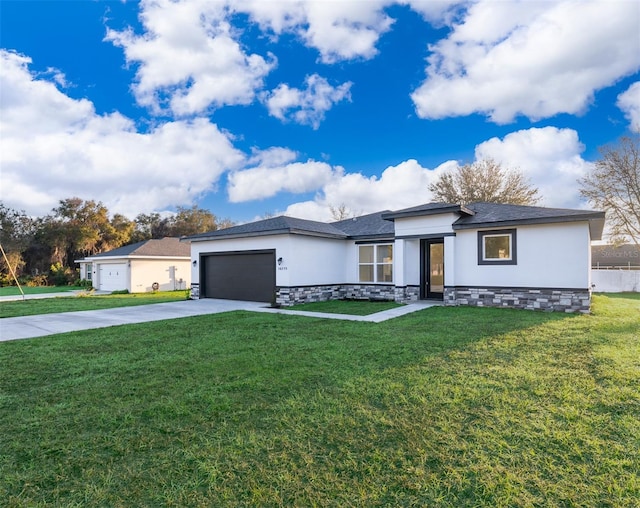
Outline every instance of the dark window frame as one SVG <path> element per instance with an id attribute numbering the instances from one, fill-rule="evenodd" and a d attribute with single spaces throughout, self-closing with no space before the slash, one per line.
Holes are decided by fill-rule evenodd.
<path id="1" fill-rule="evenodd" d="M 478 265 L 495 265 L 499 266 L 508 265 L 517 265 L 517 230 L 514 228 L 510 229 L 488 230 L 482 231 L 478 231 L 477 235 L 478 243 Z M 497 235 L 509 235 L 511 240 L 510 242 L 511 248 L 511 259 L 485 259 L 483 254 L 484 252 L 484 239 L 488 236 L 494 236 Z"/>

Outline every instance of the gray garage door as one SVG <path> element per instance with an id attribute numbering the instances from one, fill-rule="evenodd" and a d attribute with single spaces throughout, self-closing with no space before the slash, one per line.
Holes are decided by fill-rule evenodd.
<path id="1" fill-rule="evenodd" d="M 204 297 L 213 298 L 267 302 L 271 302 L 273 298 L 275 289 L 275 251 L 254 251 L 243 253 L 234 252 L 214 254 L 203 256 L 203 269 L 201 289 Z"/>

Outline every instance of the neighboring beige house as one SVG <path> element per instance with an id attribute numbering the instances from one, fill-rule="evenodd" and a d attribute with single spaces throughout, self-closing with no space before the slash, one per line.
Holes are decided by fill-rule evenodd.
<path id="1" fill-rule="evenodd" d="M 132 293 L 150 292 L 154 290 L 167 291 L 183 289 L 189 289 L 191 281 L 190 248 L 189 243 L 180 242 L 179 238 L 165 238 L 156 240 L 149 240 L 121 247 L 110 251 L 74 261 L 80 265 L 80 279 L 91 280 L 94 288 L 98 290 L 107 291 L 127 290 Z"/>

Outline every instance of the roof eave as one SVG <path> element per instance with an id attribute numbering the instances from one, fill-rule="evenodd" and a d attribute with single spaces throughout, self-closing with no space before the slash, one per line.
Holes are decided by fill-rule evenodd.
<path id="1" fill-rule="evenodd" d="M 363 241 L 367 241 L 369 240 L 374 241 L 387 240 L 392 241 L 396 238 L 393 233 L 387 233 L 383 234 L 377 234 L 359 235 L 355 235 L 349 236 L 349 240 Z"/>
<path id="2" fill-rule="evenodd" d="M 602 218 L 596 218 L 589 220 L 589 225 L 590 239 L 593 241 L 597 241 L 602 239 L 604 229 L 605 221 L 604 212 Z"/>
<path id="3" fill-rule="evenodd" d="M 298 235 L 320 237 L 324 238 L 341 239 L 346 239 L 349 237 L 345 234 L 341 233 L 327 233 L 310 231 L 299 229 L 291 229 L 289 234 L 294 234 Z"/>
<path id="4" fill-rule="evenodd" d="M 448 213 L 458 213 L 470 216 L 476 215 L 474 211 L 462 205 L 448 205 L 450 206 L 445 206 L 428 210 L 420 210 L 392 212 L 383 214 L 381 219 L 393 221 L 396 219 L 414 217 L 434 215 L 440 215 Z"/>
<path id="5" fill-rule="evenodd" d="M 310 231 L 300 229 L 284 228 L 282 229 L 265 231 L 242 233 L 236 233 L 220 235 L 214 235 L 202 237 L 190 237 L 190 242 L 196 242 L 222 240 L 266 236 L 273 236 L 286 234 L 290 234 L 328 238 L 341 239 L 346 239 L 348 235 L 337 233 L 326 233 Z"/>
<path id="6" fill-rule="evenodd" d="M 221 234 L 217 235 L 185 237 L 192 242 L 197 242 L 218 240 L 233 239 L 252 237 L 268 236 L 272 236 L 284 234 L 288 234 L 291 230 L 288 228 L 283 228 L 283 229 L 263 231 L 239 233 Z"/>
<path id="7" fill-rule="evenodd" d="M 490 227 L 501 227 L 523 225 L 529 225 L 559 223 L 584 222 L 587 221 L 590 223 L 590 230 L 592 237 L 598 233 L 598 225 L 592 226 L 592 222 L 601 222 L 604 228 L 604 212 L 595 212 L 591 213 L 569 216 L 563 216 L 523 219 L 519 219 L 496 221 L 489 221 L 478 223 L 455 223 L 451 226 L 453 230 L 473 229 L 478 229 Z M 600 236 L 603 233 L 600 230 Z"/>

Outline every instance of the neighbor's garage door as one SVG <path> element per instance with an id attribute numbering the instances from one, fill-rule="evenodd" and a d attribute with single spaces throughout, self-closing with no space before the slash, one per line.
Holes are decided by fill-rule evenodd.
<path id="1" fill-rule="evenodd" d="M 203 264 L 204 270 L 201 287 L 203 296 L 207 298 L 213 298 L 267 302 L 271 302 L 273 298 L 275 289 L 275 251 L 254 251 L 243 253 L 234 252 L 220 253 L 203 256 Z"/>
<path id="2" fill-rule="evenodd" d="M 110 291 L 122 290 L 127 289 L 127 264 L 101 264 L 99 270 L 99 290 Z"/>

